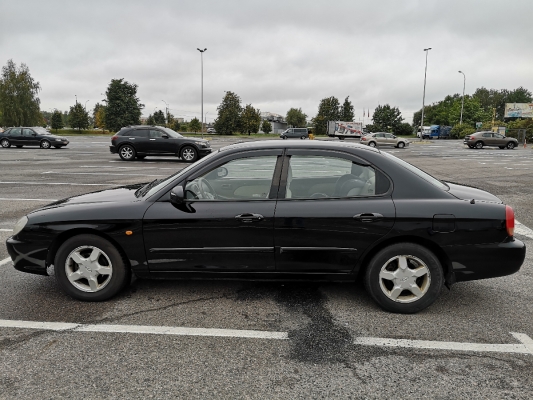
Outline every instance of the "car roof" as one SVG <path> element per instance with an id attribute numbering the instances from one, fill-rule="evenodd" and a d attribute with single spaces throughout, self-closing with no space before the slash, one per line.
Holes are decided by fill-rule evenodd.
<path id="1" fill-rule="evenodd" d="M 222 148 L 218 151 L 238 150 L 243 149 L 249 150 L 270 149 L 283 149 L 287 148 L 300 149 L 313 149 L 336 150 L 356 149 L 380 153 L 379 149 L 372 148 L 362 144 L 333 140 L 306 140 L 298 141 L 276 140 L 259 140 L 261 141 L 242 142 L 229 145 Z"/>

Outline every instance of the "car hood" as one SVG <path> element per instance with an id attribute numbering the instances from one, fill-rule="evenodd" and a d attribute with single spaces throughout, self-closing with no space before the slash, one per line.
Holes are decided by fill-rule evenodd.
<path id="1" fill-rule="evenodd" d="M 137 184 L 117 188 L 99 191 L 67 198 L 52 203 L 32 212 L 33 213 L 39 211 L 85 204 L 89 204 L 118 203 L 122 203 L 137 201 L 142 201 L 134 195 L 137 189 L 143 186 L 143 184 Z"/>
<path id="2" fill-rule="evenodd" d="M 502 203 L 502 200 L 488 192 L 475 188 L 448 182 L 445 183 L 449 186 L 449 193 L 459 199 L 466 200 L 471 200 L 493 202 Z"/>

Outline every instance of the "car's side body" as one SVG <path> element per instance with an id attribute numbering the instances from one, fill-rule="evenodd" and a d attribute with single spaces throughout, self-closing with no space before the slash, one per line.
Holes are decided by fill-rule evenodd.
<path id="1" fill-rule="evenodd" d="M 307 128 L 288 128 L 280 134 L 280 138 L 283 139 L 307 139 L 309 136 L 309 132 Z"/>
<path id="2" fill-rule="evenodd" d="M 471 148 L 475 148 L 480 149 L 486 146 L 493 147 L 498 147 L 501 149 L 507 148 L 508 149 L 512 149 L 518 146 L 518 140 L 514 138 L 505 136 L 501 134 L 496 132 L 486 131 L 481 131 L 465 136 L 463 143 L 464 144 Z"/>
<path id="3" fill-rule="evenodd" d="M 124 146 L 129 146 L 133 149 L 132 158 L 143 158 L 146 156 L 166 156 L 171 155 L 181 157 L 184 149 L 188 147 L 192 149 L 196 152 L 196 156 L 192 161 L 211 153 L 211 148 L 208 141 L 203 139 L 189 138 L 180 135 L 170 136 L 167 128 L 155 126 L 144 126 L 132 126 L 123 128 L 115 135 L 111 138 L 110 153 L 119 153 L 122 157 L 121 150 Z"/>
<path id="4" fill-rule="evenodd" d="M 41 127 L 13 127 L 0 134 L 0 146 L 4 148 L 8 148 L 12 146 L 20 147 L 29 146 L 37 146 L 43 148 L 48 148 L 52 147 L 59 148 L 66 146 L 69 142 L 66 138 L 51 134 Z"/>
<path id="5" fill-rule="evenodd" d="M 398 137 L 390 133 L 386 132 L 376 132 L 365 135 L 360 138 L 360 143 L 371 147 L 392 146 L 402 148 L 409 146 L 410 143 L 408 139 Z"/>
<path id="6" fill-rule="evenodd" d="M 438 187 L 374 149 L 357 145 L 334 142 L 300 142 L 267 141 L 229 146 L 170 179 L 154 193 L 145 197 L 135 197 L 136 187 L 125 187 L 66 199 L 29 214 L 27 227 L 6 242 L 16 270 L 46 275 L 46 268 L 53 263 L 57 251 L 66 239 L 81 233 L 89 233 L 103 237 L 116 246 L 131 269 L 138 276 L 160 278 L 167 277 L 281 279 L 293 278 L 351 280 L 357 277 L 378 251 L 396 243 L 414 243 L 429 249 L 439 258 L 447 283 L 509 275 L 519 270 L 525 256 L 525 245 L 506 232 L 506 206 L 494 196 L 480 190 L 449 184 L 447 190 Z M 171 191 L 177 187 L 186 188 L 189 182 L 232 161 L 240 162 L 253 157 L 272 158 L 272 181 L 267 189 L 246 181 L 218 202 L 191 198 L 179 206 L 171 201 Z M 298 156 L 332 158 L 375 170 L 381 180 L 383 189 L 373 194 L 317 197 L 300 189 L 308 179 L 307 185 L 326 192 L 331 185 L 326 178 L 291 177 Z M 230 197 L 244 189 L 264 193 L 252 199 Z M 231 182 L 222 178 L 212 178 L 212 185 L 222 192 Z"/>

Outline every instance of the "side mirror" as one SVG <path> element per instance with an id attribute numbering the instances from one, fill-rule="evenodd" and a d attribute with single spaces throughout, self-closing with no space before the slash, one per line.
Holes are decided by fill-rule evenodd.
<path id="1" fill-rule="evenodd" d="M 167 139 L 169 138 L 168 134 L 162 134 L 162 138 Z"/>
<path id="2" fill-rule="evenodd" d="M 36 136 L 37 135 L 34 131 L 32 134 L 32 136 Z"/>
<path id="3" fill-rule="evenodd" d="M 217 178 L 222 178 L 227 176 L 228 175 L 228 171 L 227 168 L 223 167 L 219 167 L 218 169 L 217 167 Z"/>
<path id="4" fill-rule="evenodd" d="M 175 205 L 180 205 L 184 204 L 185 198 L 183 185 L 178 185 L 171 190 L 170 195 L 170 202 Z"/>

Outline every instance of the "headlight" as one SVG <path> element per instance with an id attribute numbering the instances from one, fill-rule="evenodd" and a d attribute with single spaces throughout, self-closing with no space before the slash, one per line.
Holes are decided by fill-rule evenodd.
<path id="1" fill-rule="evenodd" d="M 25 216 L 18 220 L 13 229 L 13 236 L 14 236 L 21 232 L 27 223 L 28 222 L 28 218 Z"/>

